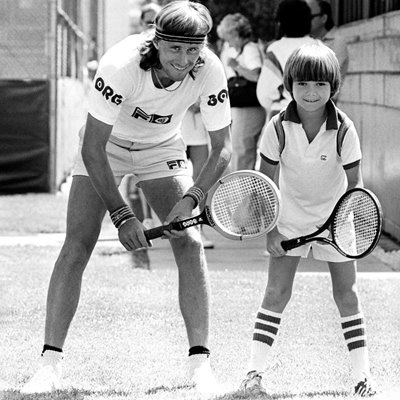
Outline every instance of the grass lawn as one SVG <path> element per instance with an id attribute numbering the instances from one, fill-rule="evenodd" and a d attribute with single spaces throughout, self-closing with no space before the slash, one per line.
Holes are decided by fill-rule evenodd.
<path id="1" fill-rule="evenodd" d="M 65 224 L 67 201 L 67 195 L 60 192 L 56 195 L 50 194 L 35 194 L 0 196 L 0 235 L 20 235 L 40 233 L 56 233 L 65 231 Z"/>
<path id="2" fill-rule="evenodd" d="M 211 336 L 212 364 L 225 392 L 215 396 L 199 395 L 183 384 L 182 375 L 188 347 L 184 328 L 178 307 L 176 270 L 154 266 L 151 271 L 131 268 L 129 255 L 118 247 L 97 247 L 85 273 L 80 306 L 71 327 L 65 347 L 64 380 L 65 390 L 49 395 L 23 396 L 17 391 L 36 369 L 43 341 L 46 293 L 51 270 L 59 250 L 58 246 L 41 247 L 29 246 L 0 246 L 0 379 L 9 383 L 14 390 L 0 392 L 0 400 L 39 399 L 134 399 L 147 400 L 170 399 L 182 400 L 211 398 L 221 400 L 244 399 L 237 389 L 246 369 L 254 316 L 262 297 L 266 279 L 265 270 L 216 270 L 210 264 L 210 277 L 212 288 L 212 327 Z M 272 367 L 265 375 L 270 399 L 350 399 L 349 390 L 353 383 L 349 376 L 348 355 L 340 329 L 339 317 L 331 295 L 330 277 L 325 273 L 313 274 L 299 273 L 296 278 L 293 298 L 286 311 L 276 345 Z M 372 371 L 382 393 L 377 400 L 400 399 L 400 308 L 399 304 L 400 280 L 393 274 L 359 274 L 359 290 L 366 314 Z M 45 232 L 62 232 L 65 214 L 65 199 L 63 195 L 0 196 L 0 235 Z"/>

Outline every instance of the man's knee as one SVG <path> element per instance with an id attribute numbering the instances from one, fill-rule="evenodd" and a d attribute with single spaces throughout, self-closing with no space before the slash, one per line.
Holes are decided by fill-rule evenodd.
<path id="1" fill-rule="evenodd" d="M 66 239 L 56 263 L 56 267 L 64 270 L 68 270 L 76 272 L 83 272 L 90 258 L 91 254 L 93 250 L 94 244 L 82 241 L 75 238 L 66 238 Z"/>
<path id="2" fill-rule="evenodd" d="M 178 238 L 174 238 L 170 240 L 174 253 L 179 259 L 181 256 L 185 258 L 189 257 L 202 258 L 204 255 L 203 245 L 202 244 L 200 232 L 197 228 L 191 228 L 186 230 L 184 236 Z"/>

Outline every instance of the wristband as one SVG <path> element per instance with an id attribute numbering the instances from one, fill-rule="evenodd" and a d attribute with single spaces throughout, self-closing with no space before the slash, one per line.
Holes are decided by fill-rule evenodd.
<path id="1" fill-rule="evenodd" d="M 129 220 L 135 218 L 135 214 L 132 211 L 128 205 L 125 205 L 109 214 L 115 227 L 118 229 L 125 223 Z"/>
<path id="2" fill-rule="evenodd" d="M 187 197 L 191 197 L 194 201 L 195 203 L 195 207 L 193 208 L 196 208 L 203 199 L 204 199 L 205 195 L 202 189 L 194 186 L 190 188 L 189 189 L 183 196 L 183 198 Z"/>
<path id="3" fill-rule="evenodd" d="M 129 217 L 125 219 L 122 220 L 119 224 L 117 229 L 119 230 L 122 226 L 123 225 L 128 221 L 137 218 L 134 216 L 130 216 L 132 217 Z"/>

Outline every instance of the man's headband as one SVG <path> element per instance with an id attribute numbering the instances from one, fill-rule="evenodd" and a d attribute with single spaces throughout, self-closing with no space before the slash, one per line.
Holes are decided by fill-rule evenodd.
<path id="1" fill-rule="evenodd" d="M 206 35 L 201 35 L 181 36 L 177 35 L 169 34 L 162 32 L 156 28 L 155 33 L 155 37 L 161 40 L 172 42 L 179 42 L 193 44 L 203 44 L 206 38 Z"/>

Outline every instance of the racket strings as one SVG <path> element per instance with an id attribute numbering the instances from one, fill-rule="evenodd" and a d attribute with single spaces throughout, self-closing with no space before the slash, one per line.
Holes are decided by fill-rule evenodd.
<path id="1" fill-rule="evenodd" d="M 338 208 L 333 225 L 333 232 L 337 245 L 347 254 L 355 256 L 360 255 L 368 251 L 374 244 L 379 226 L 380 222 L 380 215 L 376 205 L 372 198 L 363 192 L 354 192 L 345 198 Z"/>
<path id="2" fill-rule="evenodd" d="M 236 235 L 256 236 L 262 232 L 268 231 L 275 223 L 279 210 L 279 201 L 274 189 L 265 181 L 253 176 L 250 175 L 246 176 L 238 176 L 232 179 L 226 181 L 220 185 L 214 195 L 211 207 L 213 220 L 227 231 Z"/>

